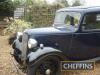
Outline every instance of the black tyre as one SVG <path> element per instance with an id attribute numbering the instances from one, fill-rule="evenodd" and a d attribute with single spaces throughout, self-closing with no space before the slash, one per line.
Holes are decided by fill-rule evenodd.
<path id="1" fill-rule="evenodd" d="M 28 67 L 28 75 L 60 75 L 60 59 L 56 56 L 48 56 L 44 58 L 39 61 L 37 61 L 39 62 L 35 64 L 30 67 Z"/>
<path id="2" fill-rule="evenodd" d="M 17 49 L 15 50 L 14 51 L 14 57 L 16 61 L 20 64 L 22 64 L 21 58 L 19 56 L 21 53 L 21 51 Z"/>

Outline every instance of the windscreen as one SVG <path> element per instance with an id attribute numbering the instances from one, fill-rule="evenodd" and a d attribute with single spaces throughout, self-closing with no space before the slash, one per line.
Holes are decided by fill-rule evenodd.
<path id="1" fill-rule="evenodd" d="M 61 25 L 59 26 L 64 25 L 68 26 L 71 25 L 77 27 L 79 23 L 81 15 L 79 12 L 57 12 L 54 23 L 55 26 L 57 26 Z"/>

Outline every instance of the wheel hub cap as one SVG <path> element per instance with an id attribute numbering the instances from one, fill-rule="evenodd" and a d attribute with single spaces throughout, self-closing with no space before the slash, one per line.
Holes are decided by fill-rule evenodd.
<path id="1" fill-rule="evenodd" d="M 49 69 L 48 68 L 45 72 L 46 75 L 50 75 L 51 74 L 51 70 Z"/>

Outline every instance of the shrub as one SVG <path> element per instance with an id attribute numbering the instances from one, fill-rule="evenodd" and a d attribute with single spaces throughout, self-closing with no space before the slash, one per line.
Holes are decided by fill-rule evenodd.
<path id="1" fill-rule="evenodd" d="M 10 34 L 18 32 L 22 32 L 26 29 L 31 28 L 31 23 L 30 22 L 26 22 L 23 20 L 18 19 L 18 20 L 13 21 L 11 24 L 10 23 L 6 29 L 4 29 L 4 35 Z"/>

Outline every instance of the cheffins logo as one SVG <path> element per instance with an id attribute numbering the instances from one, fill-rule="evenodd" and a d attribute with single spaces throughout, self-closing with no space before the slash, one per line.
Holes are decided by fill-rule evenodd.
<path id="1" fill-rule="evenodd" d="M 86 62 L 74 61 L 62 61 L 61 64 L 61 69 L 62 71 L 69 70 L 94 70 L 95 64 L 95 62 Z"/>

